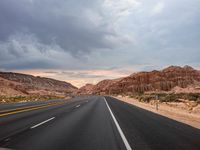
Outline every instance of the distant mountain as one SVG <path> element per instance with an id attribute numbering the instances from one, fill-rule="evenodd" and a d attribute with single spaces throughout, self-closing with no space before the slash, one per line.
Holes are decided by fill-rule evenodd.
<path id="1" fill-rule="evenodd" d="M 51 95 L 64 94 L 68 94 L 72 93 L 77 90 L 77 88 L 71 84 L 63 81 L 60 81 L 53 79 L 41 77 L 37 77 L 30 75 L 16 73 L 8 72 L 0 72 L 0 96 L 9 96 L 28 95 Z"/>
<path id="2" fill-rule="evenodd" d="M 100 82 L 95 85 L 87 85 L 79 89 L 78 92 L 80 94 L 121 94 L 130 95 L 134 93 L 153 92 L 170 91 L 174 91 L 175 93 L 178 89 L 178 91 L 191 92 L 200 92 L 200 71 L 196 70 L 189 66 L 179 67 L 181 66 L 171 66 L 159 71 L 155 70 L 150 72 L 144 72 L 134 73 L 129 76 L 123 78 L 112 80 L 104 80 Z M 187 89 L 185 90 L 180 90 L 182 89 Z M 89 89 L 88 91 L 85 89 Z"/>
<path id="3" fill-rule="evenodd" d="M 89 95 L 93 93 L 94 89 L 92 89 L 96 86 L 92 84 L 86 84 L 86 85 L 82 87 L 77 91 L 75 91 L 79 94 L 81 94 L 81 93 Z"/>

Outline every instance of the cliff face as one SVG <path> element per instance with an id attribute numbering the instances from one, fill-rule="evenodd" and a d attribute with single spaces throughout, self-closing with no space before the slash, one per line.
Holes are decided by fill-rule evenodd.
<path id="1" fill-rule="evenodd" d="M 115 80 L 105 80 L 100 82 L 96 85 L 94 86 L 92 91 L 91 92 L 91 93 L 96 94 L 130 94 L 139 92 L 139 93 L 143 92 L 154 91 L 169 91 L 176 87 L 185 88 L 186 88 L 191 85 L 195 84 L 195 85 L 199 83 L 200 81 L 200 71 L 196 70 L 189 66 L 182 67 L 176 66 L 171 66 L 169 67 L 164 69 L 160 71 L 143 72 L 135 73 L 127 77 L 121 79 Z M 84 92 L 81 93 L 84 94 Z"/>
<path id="2" fill-rule="evenodd" d="M 22 74 L 16 73 L 0 72 L 0 95 L 10 96 L 17 95 L 29 95 L 33 94 L 46 95 L 52 95 L 61 93 L 65 94 L 66 93 L 71 93 L 77 90 L 77 88 L 69 83 L 48 78 L 36 77 L 35 76 Z"/>

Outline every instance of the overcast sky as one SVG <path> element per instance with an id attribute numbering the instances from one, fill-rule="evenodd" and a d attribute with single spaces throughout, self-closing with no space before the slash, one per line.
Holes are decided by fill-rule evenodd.
<path id="1" fill-rule="evenodd" d="M 81 86 L 88 82 L 93 83 L 106 78 L 115 78 L 122 77 L 137 71 L 159 69 L 169 65 L 192 65 L 193 67 L 200 68 L 200 0 L 0 0 L 0 70 L 5 71 L 12 71 L 26 73 L 54 78 L 62 80 L 68 81 L 77 86 Z"/>

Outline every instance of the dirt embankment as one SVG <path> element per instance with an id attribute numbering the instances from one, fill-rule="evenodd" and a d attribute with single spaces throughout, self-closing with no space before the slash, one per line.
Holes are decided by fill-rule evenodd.
<path id="1" fill-rule="evenodd" d="M 152 101 L 148 103 L 140 102 L 136 99 L 132 98 L 117 96 L 119 97 L 114 97 L 116 98 L 123 101 L 134 105 L 142 108 L 153 112 L 167 117 L 183 123 L 187 124 L 196 128 L 200 129 L 200 104 L 195 103 L 195 102 L 184 100 L 181 102 L 167 102 L 159 103 L 159 102 L 155 100 L 154 102 L 152 99 Z"/>

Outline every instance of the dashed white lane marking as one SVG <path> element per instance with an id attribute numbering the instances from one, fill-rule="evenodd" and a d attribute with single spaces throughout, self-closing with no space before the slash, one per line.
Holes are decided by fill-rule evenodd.
<path id="1" fill-rule="evenodd" d="M 31 129 L 33 129 L 39 126 L 52 120 L 56 118 L 54 117 L 51 118 L 46 120 L 42 122 L 31 127 Z"/>
<path id="2" fill-rule="evenodd" d="M 132 149 L 129 144 L 123 132 L 116 119 L 112 111 L 107 102 L 106 98 L 104 97 L 105 102 L 108 108 L 108 110 L 109 110 L 112 117 L 116 126 L 121 137 L 124 143 L 127 150 L 132 150 Z"/>
<path id="3" fill-rule="evenodd" d="M 76 108 L 80 107 L 82 105 L 77 105 Z"/>
<path id="4" fill-rule="evenodd" d="M 7 141 L 6 142 L 10 140 L 10 138 L 8 138 L 3 141 Z M 1 149 L 0 148 L 0 150 L 1 150 Z"/>

